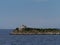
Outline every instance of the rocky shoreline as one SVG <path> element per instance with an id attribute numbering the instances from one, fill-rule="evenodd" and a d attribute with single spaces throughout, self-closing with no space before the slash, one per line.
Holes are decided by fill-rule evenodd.
<path id="1" fill-rule="evenodd" d="M 12 32 L 9 34 L 14 35 L 60 35 L 60 32 L 28 32 L 22 31 L 24 32 Z"/>
<path id="2" fill-rule="evenodd" d="M 10 33 L 10 35 L 60 35 L 60 33 L 41 33 L 37 34 L 33 33 Z"/>

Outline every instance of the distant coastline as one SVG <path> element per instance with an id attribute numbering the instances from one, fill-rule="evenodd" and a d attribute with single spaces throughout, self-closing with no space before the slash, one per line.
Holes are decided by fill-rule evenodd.
<path id="1" fill-rule="evenodd" d="M 22 27 L 14 29 L 10 34 L 13 35 L 35 35 L 33 34 L 37 35 L 41 35 L 39 34 L 44 35 L 49 35 L 47 34 L 52 35 L 56 35 L 56 34 L 60 35 L 60 30 L 55 28 L 49 28 L 45 29 L 35 28 L 31 28 L 24 25 L 22 25 Z"/>

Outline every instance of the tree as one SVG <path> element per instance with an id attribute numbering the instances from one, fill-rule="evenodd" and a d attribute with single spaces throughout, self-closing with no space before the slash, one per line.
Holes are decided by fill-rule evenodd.
<path id="1" fill-rule="evenodd" d="M 19 32 L 19 28 L 16 28 L 17 32 Z"/>

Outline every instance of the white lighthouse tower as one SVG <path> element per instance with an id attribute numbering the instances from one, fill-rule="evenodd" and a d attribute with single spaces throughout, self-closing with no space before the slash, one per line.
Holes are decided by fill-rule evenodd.
<path id="1" fill-rule="evenodd" d="M 23 26 L 20 26 L 19 30 L 21 30 L 27 28 L 27 26 L 25 25 L 21 25 Z"/>

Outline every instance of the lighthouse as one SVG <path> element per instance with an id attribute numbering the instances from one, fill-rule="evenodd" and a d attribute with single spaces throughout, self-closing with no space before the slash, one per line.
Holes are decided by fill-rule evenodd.
<path id="1" fill-rule="evenodd" d="M 19 30 L 21 30 L 27 28 L 27 26 L 25 25 L 21 25 L 23 26 L 20 26 Z"/>

